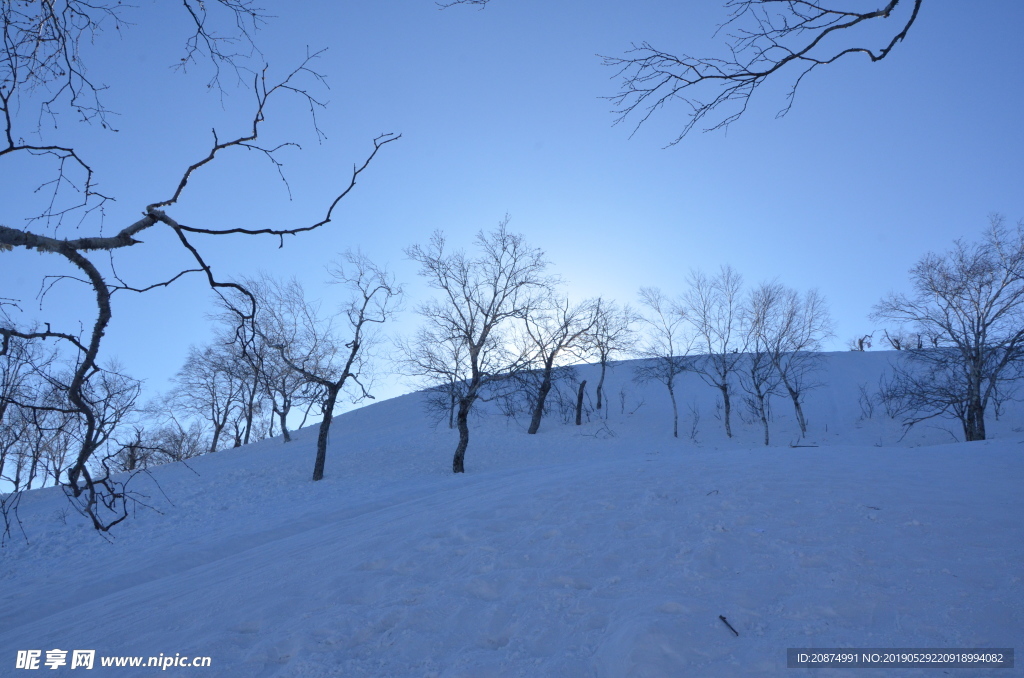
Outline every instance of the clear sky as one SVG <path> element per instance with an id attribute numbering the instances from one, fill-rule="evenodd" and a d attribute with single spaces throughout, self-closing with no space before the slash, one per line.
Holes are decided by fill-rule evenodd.
<path id="1" fill-rule="evenodd" d="M 511 216 L 510 227 L 543 249 L 576 298 L 602 296 L 635 303 L 638 287 L 654 285 L 671 294 L 682 292 L 688 270 L 730 264 L 751 284 L 774 278 L 797 289 L 819 288 L 837 320 L 833 350 L 875 327 L 865 316 L 888 290 L 907 288 L 907 271 L 927 250 L 944 251 L 956 237 L 976 238 L 994 211 L 1014 221 L 1024 217 L 1024 132 L 1020 123 L 1024 98 L 1024 4 L 1013 0 L 927 1 L 907 40 L 877 65 L 857 56 L 816 72 L 804 81 L 791 113 L 778 120 L 785 84 L 767 84 L 728 133 L 695 134 L 665 150 L 683 124 L 683 109 L 669 106 L 630 139 L 631 125 L 612 126 L 611 104 L 600 97 L 618 92 L 618 83 L 596 54 L 621 55 L 632 42 L 648 41 L 665 50 L 709 57 L 725 49 L 713 32 L 726 15 L 719 2 L 494 0 L 483 12 L 466 6 L 441 11 L 429 0 L 393 1 L 266 3 L 274 19 L 256 36 L 274 79 L 299 63 L 308 49 L 329 48 L 316 65 L 331 89 L 318 92 L 330 105 L 317 116 L 328 139 L 319 145 L 300 101 L 282 99 L 267 110 L 267 141 L 299 141 L 304 149 L 282 153 L 292 200 L 268 163 L 253 153 L 236 152 L 195 176 L 171 215 L 190 226 L 298 226 L 316 221 L 380 132 L 402 133 L 402 139 L 385 147 L 326 229 L 286 240 L 240 237 L 196 239 L 223 278 L 257 272 L 296 276 L 329 305 L 337 289 L 322 285 L 333 253 L 358 247 L 407 283 L 409 309 L 395 327 L 409 333 L 418 321 L 411 309 L 427 294 L 401 250 L 443 229 L 453 245 L 470 245 L 473 234 Z M 136 220 L 146 205 L 170 196 L 184 168 L 207 154 L 214 126 L 223 138 L 244 130 L 253 97 L 231 86 L 222 98 L 206 87 L 208 72 L 199 69 L 185 77 L 167 68 L 178 60 L 187 27 L 177 5 L 143 2 L 128 15 L 135 26 L 95 45 L 91 75 L 111 87 L 106 96 L 119 132 L 62 127 L 96 169 L 101 191 L 118 199 L 105 213 L 105 233 Z M 153 392 L 163 390 L 193 344 L 208 341 L 212 295 L 197 276 L 143 296 L 119 292 L 104 349 Z M 167 235 L 150 233 L 140 245 L 114 255 L 119 274 L 136 287 L 157 282 L 188 262 Z M 54 256 L 14 252 L 0 254 L 0 296 L 20 298 L 28 316 L 42 275 L 64 272 Z M 0 188 L 0 222 L 18 227 L 31 211 L 35 176 L 27 166 L 6 164 Z M 93 321 L 86 293 L 65 281 L 48 296 L 43 309 L 72 331 Z M 396 395 L 410 386 L 400 380 L 381 385 L 380 396 Z M 87 221 L 78 233 L 91 234 L 98 226 Z"/>

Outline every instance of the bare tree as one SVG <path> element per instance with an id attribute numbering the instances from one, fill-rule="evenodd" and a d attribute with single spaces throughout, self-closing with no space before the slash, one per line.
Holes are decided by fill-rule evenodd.
<path id="1" fill-rule="evenodd" d="M 39 398 L 9 409 L 4 434 L 0 439 L 3 448 L 0 452 L 3 463 L 0 479 L 11 484 L 11 489 L 16 492 L 45 486 L 51 482 L 57 484 L 67 453 L 73 442 L 74 420 L 70 415 L 59 410 L 59 403 L 52 388 L 45 387 Z"/>
<path id="2" fill-rule="evenodd" d="M 211 434 L 208 453 L 216 452 L 222 445 L 222 437 L 234 415 L 241 407 L 243 400 L 242 386 L 229 368 L 232 357 L 223 345 L 213 345 L 202 348 L 191 346 L 184 366 L 172 380 L 176 385 L 168 395 L 167 403 L 169 407 L 198 418 L 208 424 Z"/>
<path id="3" fill-rule="evenodd" d="M 690 271 L 690 287 L 684 298 L 685 312 L 695 332 L 696 345 L 695 350 L 702 355 L 692 363 L 693 369 L 705 383 L 719 390 L 723 406 L 723 421 L 728 438 L 732 436 L 731 418 L 732 406 L 732 378 L 746 348 L 745 341 L 747 337 L 742 326 L 742 277 L 729 266 L 722 266 L 717 276 L 710 277 L 700 271 Z"/>
<path id="4" fill-rule="evenodd" d="M 596 323 L 596 301 L 587 301 L 573 305 L 567 297 L 556 298 L 552 296 L 543 300 L 523 316 L 524 339 L 527 346 L 525 352 L 532 355 L 531 364 L 536 366 L 540 381 L 532 406 L 531 420 L 527 434 L 536 434 L 540 426 L 548 394 L 551 390 L 555 368 L 567 357 L 578 358 L 585 345 L 584 340 Z"/>
<path id="5" fill-rule="evenodd" d="M 597 398 L 595 408 L 601 410 L 606 399 L 604 393 L 604 384 L 607 368 L 611 360 L 618 355 L 627 355 L 636 346 L 637 338 L 634 328 L 640 317 L 628 304 L 620 307 L 614 302 L 598 299 L 595 322 L 588 336 L 594 352 L 597 356 L 600 367 L 600 375 L 596 391 Z"/>
<path id="6" fill-rule="evenodd" d="M 771 418 L 771 398 L 776 394 L 781 380 L 772 358 L 771 345 L 767 339 L 772 335 L 768 328 L 781 300 L 782 287 L 775 283 L 765 283 L 750 292 L 745 301 L 743 309 L 743 324 L 746 330 L 746 361 L 740 375 L 741 385 L 746 393 L 745 399 L 749 412 L 762 424 L 764 445 L 768 446 L 770 442 L 769 422 Z"/>
<path id="7" fill-rule="evenodd" d="M 932 339 L 933 345 L 905 350 L 885 393 L 906 415 L 904 422 L 907 427 L 935 416 L 949 416 L 960 420 L 966 441 L 986 439 L 985 415 L 989 404 L 1020 375 L 1024 362 L 1024 220 L 1011 229 L 1001 216 L 993 215 L 980 243 L 955 242 L 953 249 L 944 254 L 927 253 L 910 271 L 913 294 L 892 293 L 875 306 L 872 318 L 894 321 Z"/>
<path id="8" fill-rule="evenodd" d="M 897 351 L 915 348 L 920 349 L 924 347 L 924 339 L 920 333 L 901 331 L 895 330 L 891 332 L 887 329 L 883 329 L 884 341 L 892 348 Z"/>
<path id="9" fill-rule="evenodd" d="M 268 352 L 261 362 L 261 383 L 270 402 L 273 416 L 277 417 L 284 442 L 291 442 L 291 437 L 288 425 L 288 418 L 293 408 L 307 406 L 307 416 L 310 404 L 321 400 L 317 393 L 318 389 L 303 378 L 301 374 L 289 368 L 277 352 Z M 299 426 L 304 426 L 305 416 Z"/>
<path id="10" fill-rule="evenodd" d="M 43 398 L 41 394 L 45 389 L 43 376 L 53 358 L 52 354 L 44 356 L 39 344 L 15 338 L 11 340 L 8 349 L 0 358 L 0 479 L 12 483 L 16 492 L 21 488 L 21 472 L 24 465 L 25 451 L 29 438 L 41 436 L 43 432 L 36 425 L 39 419 L 49 417 L 54 413 L 32 407 Z"/>
<path id="11" fill-rule="evenodd" d="M 646 360 L 636 368 L 635 379 L 641 383 L 656 381 L 665 385 L 671 400 L 673 415 L 673 436 L 678 438 L 678 412 L 675 385 L 676 378 L 688 368 L 689 360 L 685 357 L 690 349 L 683 332 L 685 312 L 681 303 L 668 298 L 657 288 L 645 287 L 640 290 L 641 303 L 649 310 L 641 319 L 647 327 L 647 332 L 638 354 Z"/>
<path id="12" fill-rule="evenodd" d="M 872 347 L 872 342 L 874 331 L 872 333 L 853 338 L 848 343 L 849 350 L 863 352 Z"/>
<path id="13" fill-rule="evenodd" d="M 117 471 L 133 471 L 146 468 L 150 465 L 150 461 L 157 450 L 147 445 L 149 441 L 145 439 L 145 429 L 140 426 L 134 426 L 133 434 L 126 442 L 122 443 L 111 459 L 111 465 Z"/>
<path id="14" fill-rule="evenodd" d="M 236 417 L 238 445 L 247 444 L 255 431 L 273 436 L 275 419 L 279 424 L 285 442 L 292 441 L 287 420 L 293 408 L 307 405 L 307 413 L 314 402 L 322 402 L 318 388 L 285 362 L 278 351 L 267 345 L 265 339 L 255 332 L 251 322 L 245 322 L 228 299 L 219 298 L 218 304 L 222 310 L 215 317 L 221 327 L 217 342 L 231 354 L 231 375 L 239 380 L 242 393 L 242 417 Z M 253 279 L 257 298 L 275 283 L 265 276 Z M 268 420 L 261 419 L 265 413 Z"/>
<path id="15" fill-rule="evenodd" d="M 421 305 L 418 310 L 426 322 L 411 341 L 402 344 L 405 368 L 412 375 L 455 390 L 458 402 L 456 417 L 459 439 L 453 458 L 453 473 L 465 472 L 464 460 L 469 441 L 468 419 L 474 403 L 491 398 L 486 389 L 528 366 L 530 358 L 511 348 L 510 322 L 523 317 L 553 282 L 543 274 L 547 264 L 541 250 L 527 245 L 522 235 L 509 233 L 507 215 L 493 232 L 478 232 L 476 239 L 478 254 L 471 258 L 462 251 L 448 251 L 444 236 L 436 231 L 427 246 L 414 245 L 406 250 L 407 256 L 420 265 L 420 273 L 441 296 Z"/>
<path id="16" fill-rule="evenodd" d="M 224 346 L 228 350 L 229 358 L 226 367 L 231 378 L 238 385 L 239 397 L 239 406 L 236 411 L 236 415 L 230 421 L 235 447 L 249 444 L 254 437 L 258 439 L 268 431 L 272 420 L 267 414 L 266 408 L 267 392 L 263 383 L 262 372 L 264 368 L 263 362 L 268 351 L 265 346 L 259 346 L 259 350 L 241 351 L 235 343 L 229 343 Z"/>
<path id="17" fill-rule="evenodd" d="M 159 464 L 183 461 L 199 456 L 205 453 L 208 446 L 204 428 L 196 421 L 181 422 L 176 417 L 172 417 L 165 424 L 156 430 L 149 440 L 149 446 L 155 452 L 152 456 L 153 463 Z"/>
<path id="18" fill-rule="evenodd" d="M 130 431 L 116 439 L 116 451 L 110 458 L 110 463 L 116 470 L 130 472 L 152 466 L 182 461 L 206 454 L 210 452 L 209 429 L 199 418 L 181 419 L 169 402 L 169 397 L 161 397 L 152 401 L 140 411 Z"/>
<path id="19" fill-rule="evenodd" d="M 810 380 L 811 376 L 820 366 L 821 341 L 831 334 L 832 323 L 825 299 L 814 289 L 802 296 L 798 293 L 777 283 L 768 283 L 762 287 L 761 293 L 764 304 L 759 311 L 765 316 L 757 325 L 760 342 L 767 352 L 781 384 L 793 403 L 795 415 L 803 437 L 807 432 L 807 424 L 802 404 L 807 391 L 820 385 Z"/>
<path id="20" fill-rule="evenodd" d="M 340 392 L 350 383 L 358 388 L 352 399 L 374 398 L 369 391 L 369 367 L 372 356 L 371 348 L 376 340 L 374 328 L 393 318 L 403 291 L 387 270 L 377 266 L 363 255 L 349 252 L 344 255 L 345 262 L 330 268 L 332 281 L 345 287 L 349 296 L 337 316 L 322 312 L 320 304 L 308 301 L 302 287 L 296 280 L 280 283 L 269 278 L 245 281 L 256 298 L 256 309 L 251 318 L 252 333 L 277 352 L 283 362 L 308 383 L 318 387 L 322 417 L 312 478 L 316 482 L 323 478 L 330 430 Z M 242 305 L 235 307 L 239 319 L 247 320 L 242 297 Z M 335 318 L 344 318 L 339 324 Z"/>
<path id="21" fill-rule="evenodd" d="M 265 66 L 250 67 L 250 56 L 261 61 L 249 38 L 266 16 L 251 0 L 184 0 L 179 4 L 192 22 L 180 68 L 192 67 L 204 60 L 213 66 L 212 86 L 219 87 L 221 68 L 231 67 L 243 83 L 251 83 L 254 99 L 252 115 L 242 131 L 227 135 L 214 133 L 207 151 L 182 171 L 165 198 L 143 206 L 141 219 L 115 226 L 103 225 L 103 208 L 113 197 L 97 191 L 98 181 L 88 157 L 68 141 L 65 121 L 70 117 L 109 129 L 111 120 L 100 96 L 103 89 L 86 69 L 88 44 L 105 39 L 100 30 L 102 23 L 121 31 L 128 6 L 112 1 L 53 0 L 40 3 L 2 0 L 3 38 L 0 47 L 0 161 L 17 171 L 33 165 L 50 174 L 41 187 L 47 197 L 40 213 L 24 215 L 29 225 L 23 229 L 0 224 L 0 250 L 33 249 L 53 259 L 73 269 L 75 275 L 41 276 L 48 291 L 55 280 L 76 280 L 86 285 L 95 299 L 94 316 L 83 332 L 74 323 L 40 322 L 36 325 L 11 322 L 7 314 L 0 318 L 0 356 L 6 353 L 13 338 L 31 341 L 52 340 L 63 345 L 68 363 L 75 365 L 62 393 L 67 400 L 60 406 L 81 420 L 76 452 L 65 473 L 64 485 L 78 508 L 88 513 L 97 529 L 105 531 L 127 516 L 124 484 L 93 464 L 107 440 L 99 413 L 89 401 L 90 379 L 100 378 L 101 345 L 111 325 L 116 292 L 140 293 L 170 285 L 185 275 L 200 274 L 215 291 L 241 287 L 219 280 L 194 241 L 201 236 L 270 235 L 281 239 L 330 224 L 338 205 L 383 146 L 400 137 L 392 134 L 379 135 L 365 161 L 354 166 L 350 177 L 326 201 L 326 208 L 321 219 L 305 225 L 188 225 L 177 221 L 170 211 L 186 198 L 186 186 L 210 164 L 233 152 L 253 151 L 280 173 L 279 151 L 297 144 L 262 141 L 261 133 L 273 102 L 284 95 L 296 96 L 310 108 L 314 132 L 322 138 L 314 113 L 323 106 L 313 91 L 324 79 L 312 67 L 316 52 L 276 83 Z M 194 264 L 164 279 L 132 285 L 120 279 L 113 266 L 114 254 L 146 253 L 140 235 L 151 229 L 166 229 Z M 101 520 L 93 509 L 118 504 L 125 508 L 123 515 Z M 60 229 L 68 220 L 87 235 L 69 238 Z M 11 214 L 0 219 L 3 224 L 21 221 Z M 247 192 L 225 191 L 224 196 L 241 195 Z"/>
<path id="22" fill-rule="evenodd" d="M 117 471 L 130 472 L 147 469 L 151 466 L 180 461 L 204 454 L 208 447 L 203 426 L 198 421 L 191 421 L 189 430 L 182 427 L 174 418 L 169 422 L 155 431 L 148 430 L 142 425 L 135 425 L 130 435 L 123 442 L 118 441 L 117 451 L 110 457 L 109 462 L 112 468 Z"/>

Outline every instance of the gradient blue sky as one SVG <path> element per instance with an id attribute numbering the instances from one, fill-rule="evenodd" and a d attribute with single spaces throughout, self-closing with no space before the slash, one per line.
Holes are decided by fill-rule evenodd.
<path id="1" fill-rule="evenodd" d="M 401 250 L 442 228 L 453 245 L 469 245 L 475 231 L 494 227 L 507 211 L 513 228 L 544 249 L 575 298 L 602 296 L 635 303 L 638 287 L 654 285 L 672 294 L 684 291 L 687 271 L 730 264 L 751 284 L 774 278 L 797 289 L 818 288 L 829 301 L 837 328 L 831 349 L 875 328 L 866 316 L 883 294 L 907 287 L 907 270 L 928 250 L 946 250 L 955 238 L 975 239 L 995 211 L 1014 221 L 1024 216 L 1024 95 L 1024 2 L 928 0 L 907 40 L 878 65 L 855 56 L 807 77 L 790 114 L 778 120 L 786 83 L 768 84 L 728 133 L 694 134 L 675 147 L 663 149 L 683 125 L 683 109 L 669 106 L 632 137 L 630 125 L 613 126 L 608 96 L 619 86 L 595 54 L 617 55 L 643 39 L 667 51 L 710 56 L 725 48 L 712 34 L 726 15 L 719 2 L 494 0 L 484 11 L 462 6 L 440 12 L 431 0 L 398 0 L 385 2 L 310 2 L 267 5 L 277 16 L 257 36 L 274 78 L 299 63 L 308 49 L 329 48 L 315 67 L 329 78 L 328 108 L 317 115 L 328 140 L 318 145 L 300 101 L 282 99 L 268 109 L 267 141 L 300 141 L 304 150 L 283 153 L 292 201 L 266 161 L 240 151 L 195 176 L 171 216 L 195 226 L 299 226 L 319 219 L 332 195 L 382 131 L 402 133 L 402 140 L 386 146 L 327 228 L 279 243 L 273 238 L 196 239 L 223 278 L 257 272 L 296 276 L 329 305 L 338 290 L 321 285 L 333 253 L 358 247 L 407 282 L 409 309 L 395 327 L 409 333 L 419 322 L 411 309 L 427 294 Z M 177 6 L 144 2 L 128 16 L 137 26 L 97 45 L 92 75 L 111 87 L 106 97 L 120 132 L 62 127 L 94 165 L 102 191 L 117 198 L 104 217 L 106 233 L 135 221 L 145 205 L 170 196 L 184 167 L 207 154 L 214 126 L 223 138 L 245 129 L 252 94 L 232 87 L 223 99 L 206 88 L 208 72 L 199 69 L 185 78 L 167 68 L 178 60 L 187 25 Z M 199 277 L 142 296 L 119 293 L 104 350 L 158 392 L 181 365 L 190 344 L 210 340 L 211 295 Z M 136 286 L 151 284 L 188 262 L 167 235 L 152 233 L 138 246 L 114 256 L 120 275 Z M 0 255 L 0 296 L 21 298 L 28 319 L 42 274 L 64 272 L 55 257 L 15 251 Z M 31 209 L 35 175 L 28 166 L 7 164 L 0 192 L 0 221 L 16 227 Z M 92 322 L 86 291 L 64 282 L 48 296 L 43 310 L 72 330 Z M 409 383 L 396 379 L 380 386 L 382 398 L 407 390 Z"/>

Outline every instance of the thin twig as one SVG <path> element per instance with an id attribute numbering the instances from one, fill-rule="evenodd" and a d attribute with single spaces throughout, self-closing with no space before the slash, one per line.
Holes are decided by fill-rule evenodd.
<path id="1" fill-rule="evenodd" d="M 719 618 L 738 638 L 739 634 L 737 630 L 727 621 L 726 617 L 719 615 Z"/>

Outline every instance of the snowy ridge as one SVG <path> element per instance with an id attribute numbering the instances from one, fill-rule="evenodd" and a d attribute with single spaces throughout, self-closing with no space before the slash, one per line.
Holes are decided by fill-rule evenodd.
<path id="1" fill-rule="evenodd" d="M 552 414 L 535 437 L 524 434 L 527 421 L 508 420 L 492 411 L 474 419 L 465 475 L 450 474 L 454 432 L 432 426 L 418 393 L 371 405 L 336 418 L 324 481 L 310 483 L 316 429 L 303 429 L 291 444 L 270 440 L 190 461 L 153 469 L 154 481 L 135 479 L 160 513 L 142 510 L 105 543 L 65 508 L 64 495 L 51 489 L 26 494 L 21 513 L 29 537 L 0 550 L 0 674 L 33 675 L 14 669 L 17 650 L 95 649 L 98 656 L 209 655 L 211 668 L 95 669 L 85 675 L 348 676 L 838 676 L 834 671 L 785 669 L 787 647 L 1014 647 L 1024 632 L 1024 493 L 1024 454 L 1021 409 L 1015 403 L 991 426 L 992 441 L 952 444 L 955 422 L 919 427 L 905 437 L 880 406 L 866 419 L 858 403 L 860 383 L 873 392 L 891 353 L 827 353 L 821 387 L 807 399 L 808 437 L 801 441 L 786 399 L 774 401 L 774 447 L 763 447 L 758 427 L 735 420 L 736 439 L 727 440 L 714 414 L 715 390 L 687 374 L 680 385 L 680 439 L 673 439 L 665 387 L 633 385 L 628 362 L 609 373 L 609 419 L 571 427 Z M 895 669 L 885 676 L 987 675 L 975 669 Z M 596 383 L 596 367 L 580 369 L 589 386 Z M 689 405 L 700 411 L 695 444 Z M 50 675 L 78 675 L 79 670 L 43 668 Z M 723 614 L 740 634 L 737 638 L 718 617 Z M 998 675 L 1023 675 L 1020 667 Z"/>

